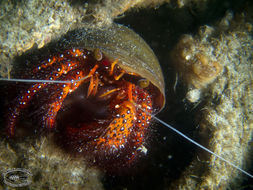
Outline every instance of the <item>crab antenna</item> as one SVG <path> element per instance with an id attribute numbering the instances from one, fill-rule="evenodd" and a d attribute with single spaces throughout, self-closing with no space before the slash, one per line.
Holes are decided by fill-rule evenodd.
<path id="1" fill-rule="evenodd" d="M 165 126 L 178 134 L 189 141 L 190 142 L 194 144 L 200 148 L 217 157 L 231 166 L 240 171 L 246 175 L 252 178 L 253 178 L 253 175 L 249 173 L 237 166 L 231 162 L 227 160 L 221 156 L 213 152 L 207 148 L 200 144 L 195 141 L 189 137 L 185 135 L 181 132 L 165 122 L 161 120 L 154 115 L 147 112 L 143 109 L 142 109 L 140 105 L 134 104 L 137 106 L 143 111 L 147 114 L 148 114 L 153 118 Z"/>
<path id="2" fill-rule="evenodd" d="M 0 81 L 16 82 L 34 83 L 72 83 L 79 82 L 85 80 L 91 76 L 86 76 L 77 80 L 69 80 L 65 81 L 55 80 L 44 80 L 28 79 L 19 79 L 11 78 L 13 79 L 5 78 L 0 78 Z"/>

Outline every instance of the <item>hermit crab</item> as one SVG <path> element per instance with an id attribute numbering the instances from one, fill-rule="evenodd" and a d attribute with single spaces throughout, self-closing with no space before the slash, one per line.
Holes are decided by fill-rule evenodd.
<path id="1" fill-rule="evenodd" d="M 84 154 L 87 159 L 101 166 L 120 166 L 129 165 L 135 161 L 140 152 L 144 151 L 152 115 L 158 113 L 163 107 L 165 103 L 164 80 L 159 63 L 153 52 L 143 39 L 127 27 L 115 23 L 108 27 L 100 29 L 80 29 L 69 33 L 62 38 L 42 49 L 27 55 L 23 57 L 26 67 L 25 72 L 13 72 L 12 77 L 28 83 L 17 90 L 16 97 L 9 99 L 6 123 L 9 136 L 14 137 L 18 129 L 29 119 L 32 124 L 49 131 L 53 131 L 59 137 L 57 141 L 67 149 L 80 154 Z M 30 117 L 31 113 L 36 113 L 35 116 Z"/>

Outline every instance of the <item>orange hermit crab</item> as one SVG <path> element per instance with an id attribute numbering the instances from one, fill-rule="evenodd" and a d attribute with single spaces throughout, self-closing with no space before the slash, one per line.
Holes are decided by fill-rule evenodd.
<path id="1" fill-rule="evenodd" d="M 13 78 L 30 79 L 34 82 L 29 83 L 16 91 L 14 98 L 10 97 L 9 108 L 7 119 L 7 128 L 10 136 L 15 136 L 16 132 L 28 118 L 30 124 L 39 125 L 56 133 L 59 141 L 64 147 L 77 153 L 85 154 L 87 159 L 100 166 L 111 167 L 129 165 L 138 157 L 138 153 L 144 148 L 152 114 L 158 113 L 163 107 L 165 102 L 164 83 L 162 72 L 156 57 L 148 45 L 133 31 L 121 25 L 113 24 L 112 26 L 102 29 L 84 29 L 73 31 L 59 40 L 32 54 L 23 57 L 30 67 L 26 68 L 26 72 L 21 74 L 14 71 Z M 35 116 L 30 118 L 30 114 L 36 112 Z"/>

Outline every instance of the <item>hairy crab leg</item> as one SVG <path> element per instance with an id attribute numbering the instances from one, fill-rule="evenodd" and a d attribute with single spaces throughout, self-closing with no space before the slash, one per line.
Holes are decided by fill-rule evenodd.
<path id="1" fill-rule="evenodd" d="M 132 127 L 132 123 L 134 122 L 135 108 L 133 104 L 127 101 L 124 101 L 120 106 L 120 107 L 117 112 L 116 117 L 109 125 L 105 131 L 101 136 L 96 139 L 95 146 L 98 148 L 103 149 L 105 148 L 109 150 L 111 149 L 111 147 L 116 150 L 120 150 L 120 148 L 124 148 L 124 144 L 126 143 Z M 117 138 L 113 138 L 116 134 Z"/>
<path id="2" fill-rule="evenodd" d="M 9 108 L 10 112 L 10 118 L 8 122 L 8 127 L 10 136 L 14 136 L 15 127 L 16 121 L 19 115 L 21 110 L 27 107 L 28 104 L 36 93 L 44 88 L 49 84 L 45 82 L 41 83 L 40 83 L 33 85 L 22 95 L 16 99 L 16 103 L 17 102 L 13 107 Z M 73 70 L 73 66 L 80 64 L 79 62 L 72 62 L 67 65 L 62 64 L 60 68 L 58 68 L 54 71 L 52 72 L 55 73 L 51 76 L 46 78 L 45 80 L 49 80 L 51 81 L 56 80 L 64 74 L 69 72 L 69 71 Z M 40 68 L 36 68 L 36 69 L 41 70 L 42 67 L 45 68 L 50 65 L 51 65 L 56 62 L 55 61 L 51 61 L 49 65 L 41 66 Z"/>
<path id="3" fill-rule="evenodd" d="M 52 66 L 52 65 L 57 63 L 58 62 L 63 61 L 65 59 L 64 55 L 65 53 L 71 55 L 73 57 L 83 56 L 84 60 L 85 58 L 84 52 L 79 50 L 80 49 L 74 49 L 71 51 L 67 51 L 60 55 L 56 57 L 52 57 L 51 59 L 48 59 L 48 61 L 34 69 L 33 72 L 37 73 L 35 72 L 41 71 L 42 68 L 45 68 L 43 69 L 50 67 L 48 66 Z M 70 63 L 65 66 L 73 67 L 76 64 L 71 64 L 71 61 Z M 65 73 L 63 68 L 62 71 L 64 73 Z M 66 65 L 61 65 L 64 66 Z M 70 64 L 72 65 L 69 65 Z"/>
<path id="4" fill-rule="evenodd" d="M 147 93 L 143 91 L 133 84 L 129 83 L 126 92 L 127 96 L 129 97 L 120 104 L 115 106 L 116 110 L 115 116 L 114 118 L 104 132 L 95 140 L 94 145 L 97 149 L 104 149 L 108 152 L 118 153 L 121 154 L 121 149 L 131 145 L 133 150 L 125 156 L 129 157 L 128 158 L 128 164 L 132 163 L 135 157 L 136 152 L 141 150 L 143 146 L 144 142 L 143 138 L 147 130 L 149 122 L 151 121 L 151 117 L 143 112 L 138 108 L 137 109 L 133 102 L 140 104 L 144 107 L 147 105 L 151 106 L 151 99 Z M 142 97 L 138 96 L 140 89 L 142 93 Z"/>
<path id="5" fill-rule="evenodd" d="M 64 85 L 63 89 L 59 92 L 54 95 L 56 95 L 60 94 L 58 98 L 56 98 L 56 101 L 48 105 L 50 105 L 50 106 L 47 112 L 43 117 L 44 123 L 46 124 L 44 124 L 47 128 L 51 128 L 52 129 L 54 127 L 55 121 L 56 116 L 61 107 L 64 100 L 67 96 L 69 94 L 78 88 L 84 81 L 80 81 L 70 84 L 64 84 Z M 84 77 L 84 73 L 80 71 L 78 71 L 73 79 L 74 80 L 81 79 L 79 78 Z"/>

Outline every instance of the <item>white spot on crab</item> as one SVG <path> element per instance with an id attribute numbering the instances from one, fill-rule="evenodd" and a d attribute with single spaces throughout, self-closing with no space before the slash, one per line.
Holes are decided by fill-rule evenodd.
<path id="1" fill-rule="evenodd" d="M 138 147 L 137 150 L 138 151 L 139 151 L 145 154 L 146 155 L 148 150 L 147 149 L 146 147 L 142 145 L 143 146 Z"/>

